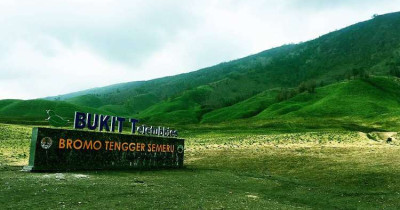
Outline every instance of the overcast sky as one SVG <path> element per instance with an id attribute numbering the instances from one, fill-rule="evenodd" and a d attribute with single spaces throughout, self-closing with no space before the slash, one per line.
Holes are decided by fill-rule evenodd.
<path id="1" fill-rule="evenodd" d="M 29 99 L 66 93 L 123 82 L 152 79 L 192 71 L 242 57 L 285 44 L 306 41 L 358 22 L 370 19 L 372 15 L 400 11 L 400 0 L 236 0 L 201 0 L 197 1 L 181 0 L 177 1 L 159 0 L 130 0 L 122 1 L 100 0 L 0 0 L 0 99 L 10 98 Z"/>

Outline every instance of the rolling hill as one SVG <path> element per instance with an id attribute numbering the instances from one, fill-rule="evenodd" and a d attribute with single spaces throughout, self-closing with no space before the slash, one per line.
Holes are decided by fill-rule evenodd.
<path id="1" fill-rule="evenodd" d="M 278 119 L 286 121 L 301 118 L 305 119 L 319 118 L 323 119 L 334 118 L 349 121 L 376 121 L 385 122 L 387 117 L 392 117 L 400 118 L 400 80 L 393 77 L 374 76 L 369 78 L 347 80 L 317 88 L 314 93 L 305 92 L 283 101 L 277 101 L 276 97 L 279 91 L 278 89 L 267 90 L 250 98 L 230 106 L 225 107 L 202 114 L 200 106 L 201 101 L 194 99 L 201 99 L 201 97 L 190 98 L 190 92 L 186 92 L 186 94 L 173 100 L 164 102 L 153 107 L 138 115 L 140 119 L 152 122 L 161 122 L 168 123 L 169 120 L 173 122 L 181 123 L 211 123 L 230 122 L 241 119 L 247 119 L 250 121 L 269 121 Z"/>
<path id="2" fill-rule="evenodd" d="M 67 119 L 72 120 L 74 116 L 74 112 L 80 110 L 85 112 L 94 113 L 100 113 L 112 115 L 113 113 L 89 107 L 81 106 L 61 101 L 51 101 L 39 99 L 34 100 L 0 100 L 0 122 L 19 123 L 29 123 L 27 124 L 37 123 L 41 124 L 44 123 L 48 116 L 46 110 L 50 109 L 55 111 L 59 115 Z"/>
<path id="3" fill-rule="evenodd" d="M 233 61 L 220 64 L 193 72 L 154 80 L 121 84 L 84 91 L 81 95 L 93 94 L 99 97 L 106 103 L 121 105 L 130 102 L 132 98 L 145 94 L 151 94 L 159 99 L 148 102 L 149 106 L 157 103 L 161 100 L 177 97 L 185 91 L 204 85 L 209 85 L 215 90 L 209 97 L 220 97 L 218 101 L 207 104 L 213 108 L 218 108 L 235 103 L 248 98 L 267 89 L 279 87 L 296 87 L 300 82 L 312 79 L 329 83 L 344 79 L 347 73 L 355 68 L 363 68 L 375 74 L 383 74 L 388 71 L 387 64 L 397 60 L 399 56 L 399 45 L 398 32 L 400 28 L 400 13 L 391 13 L 393 14 L 382 15 L 368 21 L 359 23 L 323 36 L 311 41 L 298 44 L 286 45 Z M 50 97 L 49 99 L 60 98 L 64 100 L 80 94 L 79 92 L 62 96 Z M 134 103 L 131 110 L 142 111 L 142 107 L 136 108 Z"/>
<path id="4" fill-rule="evenodd" d="M 211 67 L 184 74 L 146 81 L 133 82 L 92 89 L 64 95 L 45 98 L 47 104 L 41 105 L 45 100 L 17 101 L 0 100 L 0 117 L 4 119 L 10 116 L 23 116 L 14 110 L 25 109 L 28 113 L 25 117 L 38 118 L 38 109 L 28 107 L 69 107 L 65 110 L 78 109 L 101 113 L 136 117 L 146 122 L 181 124 L 208 124 L 250 119 L 259 122 L 279 119 L 304 118 L 331 118 L 362 119 L 384 124 L 383 120 L 379 121 L 380 116 L 386 119 L 398 116 L 398 92 L 394 91 L 398 86 L 398 81 L 393 77 L 388 76 L 393 69 L 400 69 L 400 40 L 398 36 L 400 29 L 400 13 L 393 13 L 374 17 L 373 19 L 344 28 L 304 43 L 285 45 L 236 60 L 219 64 Z M 299 85 L 313 81 L 318 87 L 314 93 L 297 92 Z M 290 90 L 297 93 L 293 96 L 282 101 L 276 98 L 283 90 Z"/>
<path id="5" fill-rule="evenodd" d="M 316 89 L 316 93 L 303 93 L 283 102 L 272 104 L 254 117 L 257 119 L 262 119 L 278 117 L 283 118 L 303 117 L 304 118 L 317 117 L 322 118 L 341 117 L 354 118 L 371 119 L 390 113 L 398 115 L 400 110 L 400 84 L 398 79 L 378 77 L 377 78 L 361 79 L 337 83 Z"/>

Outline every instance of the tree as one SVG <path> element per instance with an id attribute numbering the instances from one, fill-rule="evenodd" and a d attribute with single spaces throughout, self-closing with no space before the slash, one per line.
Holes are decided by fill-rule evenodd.
<path id="1" fill-rule="evenodd" d="M 369 74 L 368 73 L 363 67 L 358 67 L 360 68 L 353 68 L 351 72 L 351 76 L 352 75 L 355 80 L 357 78 L 355 77 L 364 78 L 369 78 Z"/>
<path id="2" fill-rule="evenodd" d="M 395 66 L 391 66 L 389 73 L 390 75 L 400 78 L 400 71 L 399 67 Z"/>
<path id="3" fill-rule="evenodd" d="M 391 61 L 386 64 L 389 70 L 388 74 L 391 76 L 394 76 L 400 78 L 400 61 Z"/>
<path id="4" fill-rule="evenodd" d="M 307 87 L 307 91 L 310 93 L 315 93 L 315 89 L 317 86 L 316 81 L 314 80 L 310 80 L 309 82 L 308 80 L 306 87 Z"/>
<path id="5" fill-rule="evenodd" d="M 316 86 L 317 88 L 317 84 L 315 80 L 308 80 L 310 81 L 300 83 L 300 85 L 298 87 L 298 92 L 301 93 L 305 92 L 306 91 L 310 93 L 314 93 L 315 91 Z"/>
<path id="6" fill-rule="evenodd" d="M 301 93 L 306 91 L 307 90 L 306 85 L 306 83 L 305 82 L 301 82 L 299 86 L 298 87 L 298 92 Z"/>
<path id="7" fill-rule="evenodd" d="M 351 80 L 351 72 L 350 74 L 349 72 L 345 74 L 345 76 L 347 80 Z"/>
<path id="8" fill-rule="evenodd" d="M 295 90 L 291 89 L 289 90 L 285 88 L 282 88 L 276 97 L 276 100 L 280 102 L 283 101 L 287 100 L 297 95 L 297 92 Z"/>
<path id="9" fill-rule="evenodd" d="M 360 72 L 359 73 L 359 68 L 353 68 L 352 71 L 352 75 L 354 79 L 358 76 Z"/>
<path id="10" fill-rule="evenodd" d="M 338 82 L 344 79 L 346 77 L 343 75 L 337 75 L 336 77 L 335 75 L 336 82 Z"/>

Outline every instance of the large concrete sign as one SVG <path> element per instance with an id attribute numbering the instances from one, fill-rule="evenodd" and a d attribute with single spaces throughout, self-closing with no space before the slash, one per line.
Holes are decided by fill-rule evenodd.
<path id="1" fill-rule="evenodd" d="M 86 170 L 109 169 L 140 169 L 173 168 L 179 168 L 183 166 L 184 150 L 184 139 L 170 138 L 162 136 L 128 135 L 117 133 L 111 133 L 76 130 L 72 130 L 45 128 L 33 128 L 32 135 L 29 164 L 25 169 L 32 171 L 71 170 Z"/>

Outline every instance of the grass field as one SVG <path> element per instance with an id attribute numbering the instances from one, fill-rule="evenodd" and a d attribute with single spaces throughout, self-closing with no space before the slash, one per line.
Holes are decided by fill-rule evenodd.
<path id="1" fill-rule="evenodd" d="M 366 209 L 377 208 L 400 209 L 400 144 L 395 140 L 389 144 L 384 141 L 388 134 L 398 138 L 395 133 L 364 133 L 341 131 L 331 131 L 292 133 L 267 133 L 246 131 L 232 135 L 229 131 L 213 132 L 197 131 L 181 133 L 188 140 L 185 155 L 185 168 L 181 170 L 137 171 L 87 171 L 60 173 L 30 173 L 21 171 L 22 166 L 27 165 L 31 127 L 25 126 L 0 124 L 0 209 L 18 209 L 37 208 L 44 209 L 75 208 L 94 209 L 98 208 L 147 209 L 278 209 L 312 208 L 323 209 Z"/>

